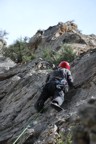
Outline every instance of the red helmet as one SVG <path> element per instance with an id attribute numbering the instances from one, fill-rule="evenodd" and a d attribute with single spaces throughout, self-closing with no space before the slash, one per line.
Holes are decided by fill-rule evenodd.
<path id="1" fill-rule="evenodd" d="M 70 69 L 70 64 L 66 61 L 61 61 L 59 65 L 59 67 L 68 69 L 69 71 Z"/>

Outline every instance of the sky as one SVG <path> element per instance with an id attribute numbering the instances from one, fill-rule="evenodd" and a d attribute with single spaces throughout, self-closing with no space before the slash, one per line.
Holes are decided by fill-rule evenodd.
<path id="1" fill-rule="evenodd" d="M 53 26 L 58 24 L 58 22 L 65 22 L 70 20 L 74 20 L 74 22 L 78 25 L 78 29 L 84 34 L 96 34 L 96 16 L 95 18 L 96 10 L 96 0 L 0 0 L 0 30 L 5 30 L 8 32 L 8 36 L 7 43 L 10 44 L 14 43 L 15 41 L 21 37 L 24 38 L 25 36 L 30 37 L 31 37 L 36 33 L 38 29 L 45 30 L 50 26 Z"/>

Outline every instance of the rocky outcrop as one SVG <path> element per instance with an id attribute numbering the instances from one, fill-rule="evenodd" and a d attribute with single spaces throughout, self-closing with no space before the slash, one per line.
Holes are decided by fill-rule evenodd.
<path id="1" fill-rule="evenodd" d="M 40 54 L 42 50 L 42 48 L 46 50 L 47 48 L 51 48 L 53 50 L 57 50 L 61 48 L 64 44 L 70 44 L 72 48 L 76 51 L 76 53 L 78 56 L 83 53 L 89 50 L 90 49 L 95 49 L 96 47 L 96 35 L 92 34 L 93 35 L 85 35 L 80 32 L 77 25 L 72 21 L 68 21 L 64 23 L 60 22 L 56 25 L 55 26 L 51 26 L 46 30 L 38 30 L 36 34 L 30 39 L 29 44 L 29 48 L 33 50 L 34 54 L 35 52 L 37 56 L 40 56 Z"/>
<path id="2" fill-rule="evenodd" d="M 10 144 L 15 141 L 17 137 L 21 134 L 21 133 L 26 127 L 26 130 L 23 135 L 18 141 L 18 143 L 23 144 L 24 142 L 27 144 L 31 143 L 38 144 L 49 144 L 49 140 L 53 144 L 55 143 L 57 137 L 60 138 L 60 133 L 66 131 L 66 123 L 65 121 L 71 117 L 76 117 L 77 113 L 77 109 L 81 107 L 82 105 L 86 103 L 86 99 L 88 99 L 92 96 L 96 97 L 95 92 L 96 94 L 96 51 L 90 51 L 83 56 L 73 62 L 72 67 L 72 73 L 74 78 L 75 86 L 78 88 L 74 89 L 71 89 L 67 95 L 66 94 L 65 101 L 63 106 L 65 110 L 66 111 L 58 113 L 50 107 L 50 100 L 46 102 L 46 106 L 45 107 L 46 111 L 42 113 L 37 113 L 34 107 L 34 104 L 39 96 L 43 86 L 45 82 L 46 76 L 49 71 L 49 69 L 43 69 L 39 70 L 35 67 L 34 62 L 30 62 L 29 64 L 21 65 L 16 66 L 0 76 L 0 77 L 4 77 L 5 74 L 7 76 L 2 80 L 1 78 L 0 85 L 0 124 L 1 122 L 0 131 L 0 143 L 6 144 Z M 30 124 L 30 128 L 28 127 Z M 54 139 L 53 137 L 54 134 Z"/>
<path id="3" fill-rule="evenodd" d="M 28 47 L 34 52 L 37 50 L 38 46 L 42 41 L 43 35 L 43 31 L 42 30 L 38 30 L 36 34 L 31 38 L 30 39 L 29 44 L 28 42 Z"/>
<path id="4" fill-rule="evenodd" d="M 68 143 L 68 139 L 72 144 L 95 144 L 96 134 L 95 128 L 96 124 L 95 120 L 96 116 L 95 112 L 96 110 L 96 58 L 96 36 L 94 35 L 87 36 L 82 34 L 78 31 L 77 25 L 72 22 L 65 23 L 58 23 L 58 25 L 51 27 L 44 31 L 38 31 L 37 34 L 38 36 L 40 33 L 40 41 L 37 42 L 37 37 L 34 36 L 34 40 L 30 39 L 30 43 L 32 44 L 33 52 L 39 53 L 39 57 L 41 48 L 45 48 L 48 46 L 52 47 L 53 50 L 57 50 L 61 48 L 62 44 L 67 43 L 72 46 L 77 53 L 78 57 L 71 63 L 71 69 L 74 80 L 75 87 L 71 89 L 65 96 L 65 100 L 63 105 L 64 111 L 58 112 L 54 109 L 50 107 L 50 98 L 46 103 L 45 107 L 41 113 L 37 113 L 34 107 L 34 105 L 40 94 L 45 83 L 46 78 L 47 74 L 55 67 L 52 63 L 44 61 L 42 58 L 34 60 L 28 63 L 24 64 L 19 64 L 15 65 L 14 63 L 7 63 L 5 59 L 1 57 L 0 82 L 0 125 L 1 123 L 0 130 L 0 144 L 17 144 L 15 143 L 22 144 L 49 144 Z M 73 132 L 73 138 L 72 135 L 72 130 Z M 4 65 L 4 70 L 2 69 Z M 89 101 L 90 97 L 92 99 Z"/>
<path id="5" fill-rule="evenodd" d="M 96 142 L 96 97 L 94 97 L 92 96 L 88 101 L 88 103 L 87 103 L 80 108 L 79 113 L 80 121 L 78 126 L 76 127 L 75 127 L 73 135 L 73 143 L 76 144 L 95 144 Z"/>
<path id="6" fill-rule="evenodd" d="M 5 40 L 1 38 L 0 39 L 0 56 L 2 54 L 2 50 L 7 44 Z"/>
<path id="7" fill-rule="evenodd" d="M 9 68 L 13 67 L 17 65 L 9 58 L 5 58 L 7 57 L 0 56 L 0 73 L 4 73 L 5 71 L 11 69 Z"/>

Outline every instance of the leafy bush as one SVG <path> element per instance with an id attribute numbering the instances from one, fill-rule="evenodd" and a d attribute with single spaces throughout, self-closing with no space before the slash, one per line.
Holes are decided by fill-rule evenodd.
<path id="1" fill-rule="evenodd" d="M 26 62 L 31 60 L 35 58 L 35 55 L 31 52 L 32 51 L 28 49 L 27 42 L 26 43 L 27 39 L 26 38 L 22 39 L 23 38 L 20 39 L 15 41 L 15 43 L 11 45 L 7 48 L 3 49 L 4 56 L 9 57 L 14 61 L 17 63 L 20 62 Z"/>
<path id="2" fill-rule="evenodd" d="M 58 144 L 72 144 L 72 134 L 73 133 L 69 132 L 66 134 L 64 134 L 63 132 L 59 134 L 59 137 L 57 137 L 56 142 Z"/>
<path id="3" fill-rule="evenodd" d="M 60 64 L 60 61 L 64 60 L 70 62 L 72 62 L 76 56 L 76 52 L 75 54 L 73 50 L 71 47 L 71 46 L 64 44 L 66 45 L 63 45 L 59 51 L 53 51 L 53 50 L 48 48 L 45 50 L 43 50 L 43 58 L 46 60 L 48 60 L 52 62 L 57 65 L 59 62 Z"/>
<path id="4" fill-rule="evenodd" d="M 52 61 L 56 60 L 55 59 L 54 55 L 55 57 L 55 52 L 51 50 L 53 49 L 48 48 L 43 50 L 43 55 L 42 55 L 44 59 Z"/>
<path id="5" fill-rule="evenodd" d="M 7 30 L 0 30 L 0 38 L 6 39 L 6 35 L 7 35 L 9 34 L 5 31 Z"/>

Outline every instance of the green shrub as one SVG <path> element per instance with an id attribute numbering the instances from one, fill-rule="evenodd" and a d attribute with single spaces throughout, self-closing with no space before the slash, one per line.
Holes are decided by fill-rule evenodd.
<path id="1" fill-rule="evenodd" d="M 53 62 L 54 60 L 55 62 L 55 53 L 52 49 L 48 48 L 43 50 L 43 55 L 42 56 L 45 60 L 49 60 Z"/>
<path id="2" fill-rule="evenodd" d="M 66 140 L 66 144 L 72 144 L 72 135 L 70 131 L 67 135 Z"/>
<path id="3" fill-rule="evenodd" d="M 43 50 L 43 57 L 44 59 L 52 62 L 57 65 L 59 63 L 61 62 L 59 61 L 65 60 L 69 62 L 72 62 L 76 56 L 76 55 L 71 47 L 71 46 L 64 44 L 66 45 L 63 45 L 59 51 L 53 51 L 53 50 L 48 48 L 45 50 Z"/>
<path id="4" fill-rule="evenodd" d="M 31 60 L 35 59 L 35 55 L 34 54 L 30 56 L 25 55 L 25 57 L 24 55 L 22 61 L 25 62 L 27 62 Z"/>
<path id="5" fill-rule="evenodd" d="M 62 131 L 59 135 L 59 137 L 57 137 L 56 142 L 58 144 L 72 144 L 72 136 L 71 132 L 69 132 L 66 134 L 65 135 Z"/>
<path id="6" fill-rule="evenodd" d="M 65 60 L 69 62 L 72 62 L 76 56 L 76 55 L 71 47 L 71 46 L 65 44 L 65 45 L 62 46 L 59 52 L 59 54 L 57 54 L 57 55 L 56 63 L 58 63 L 63 60 Z"/>
<path id="7" fill-rule="evenodd" d="M 15 43 L 11 45 L 7 48 L 3 49 L 4 56 L 9 57 L 14 61 L 18 63 L 19 61 L 19 63 L 22 62 L 27 62 L 34 59 L 35 57 L 35 55 L 31 52 L 32 51 L 28 49 L 27 43 L 25 37 L 24 39 L 20 38 L 20 39 L 15 41 Z"/>

